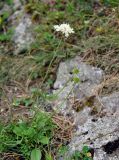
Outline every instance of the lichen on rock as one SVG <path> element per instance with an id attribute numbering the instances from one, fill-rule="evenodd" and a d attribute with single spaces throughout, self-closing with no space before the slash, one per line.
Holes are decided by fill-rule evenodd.
<path id="1" fill-rule="evenodd" d="M 104 77 L 104 72 L 100 69 L 89 65 L 83 62 L 79 56 L 78 56 L 73 59 L 61 63 L 58 70 L 56 82 L 55 81 L 54 88 L 55 88 L 54 93 L 55 93 L 59 92 L 64 86 L 63 92 L 60 92 L 59 97 L 54 103 L 54 108 L 60 111 L 65 115 L 71 114 L 74 119 L 74 125 L 76 126 L 76 130 L 73 134 L 73 136 L 69 146 L 70 149 L 69 154 L 72 154 L 75 150 L 79 150 L 79 151 L 84 147 L 82 146 L 86 145 L 94 149 L 94 160 L 117 160 L 119 159 L 119 155 L 117 152 L 119 145 L 117 147 L 114 151 L 112 147 L 112 151 L 110 155 L 104 148 L 108 143 L 112 143 L 118 139 L 119 131 L 119 112 L 118 108 L 119 100 L 119 93 L 117 92 L 113 93 L 109 95 L 96 95 L 95 90 L 102 82 Z M 70 80 L 68 84 L 67 81 L 72 78 L 72 72 L 73 67 L 77 67 L 78 68 L 80 72 L 78 75 L 80 80 L 79 84 L 74 86 L 73 90 L 70 94 L 73 84 Z M 72 107 L 74 103 L 71 103 L 71 97 L 76 98 L 76 100 L 80 102 L 81 103 L 77 103 L 80 108 L 83 101 L 84 101 L 83 105 L 84 105 L 78 112 Z M 90 106 L 87 102 L 87 97 L 92 98 L 93 98 L 93 104 L 92 102 Z M 97 112 L 92 114 L 92 110 L 94 109 L 95 106 L 97 108 Z M 64 104 L 61 108 L 60 105 L 63 103 Z M 67 94 L 69 94 L 70 98 L 67 97 Z"/>

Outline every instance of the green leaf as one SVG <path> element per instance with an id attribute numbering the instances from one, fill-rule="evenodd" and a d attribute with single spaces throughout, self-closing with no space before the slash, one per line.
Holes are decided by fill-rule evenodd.
<path id="1" fill-rule="evenodd" d="M 49 143 L 49 138 L 45 136 L 42 136 L 40 140 L 41 143 L 44 144 L 44 145 Z"/>
<path id="2" fill-rule="evenodd" d="M 73 74 L 78 74 L 79 73 L 79 69 L 78 68 L 74 68 L 73 70 Z"/>
<path id="3" fill-rule="evenodd" d="M 14 133 L 18 136 L 22 136 L 27 134 L 28 127 L 27 126 L 25 123 L 20 123 L 19 125 L 15 126 L 14 125 L 13 132 Z"/>
<path id="4" fill-rule="evenodd" d="M 73 77 L 73 80 L 75 84 L 79 83 L 80 81 L 79 77 Z"/>
<path id="5" fill-rule="evenodd" d="M 24 136 L 25 135 L 30 138 L 32 138 L 36 133 L 34 128 L 30 127 L 24 132 Z"/>
<path id="6" fill-rule="evenodd" d="M 13 130 L 13 134 L 14 133 L 18 136 L 22 136 L 23 129 L 24 128 L 20 127 L 15 126 Z"/>
<path id="7" fill-rule="evenodd" d="M 84 152 L 82 153 L 86 153 L 89 152 L 89 147 L 88 146 L 84 146 L 82 151 Z"/>
<path id="8" fill-rule="evenodd" d="M 45 160 L 53 160 L 53 159 L 50 153 L 46 153 Z"/>
<path id="9" fill-rule="evenodd" d="M 24 103 L 26 107 L 27 107 L 33 103 L 33 100 L 31 99 L 24 99 Z"/>
<path id="10" fill-rule="evenodd" d="M 41 153 L 40 149 L 35 148 L 35 149 L 32 150 L 31 155 L 31 160 L 41 160 Z"/>
<path id="11" fill-rule="evenodd" d="M 82 158 L 82 155 L 80 151 L 75 151 L 74 155 L 73 156 L 75 159 Z"/>
<path id="12" fill-rule="evenodd" d="M 20 99 L 14 99 L 13 104 L 13 106 L 18 107 L 20 104 Z"/>
<path id="13" fill-rule="evenodd" d="M 66 146 L 61 146 L 58 151 L 59 155 L 62 156 L 68 151 L 68 147 Z"/>

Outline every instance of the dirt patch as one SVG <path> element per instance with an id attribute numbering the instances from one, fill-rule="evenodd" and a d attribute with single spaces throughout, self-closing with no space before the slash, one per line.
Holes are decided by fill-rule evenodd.
<path id="1" fill-rule="evenodd" d="M 5 86 L 1 89 L 2 95 L 1 93 L 0 106 L 0 118 L 1 122 L 6 122 L 6 123 L 10 121 L 15 121 L 21 118 L 24 119 L 28 118 L 29 117 L 30 109 L 31 108 L 21 105 L 20 105 L 17 107 L 15 107 L 13 103 L 14 103 L 14 99 L 20 98 L 23 97 L 27 97 L 28 95 L 24 90 L 23 86 L 19 86 L 21 85 L 17 83 L 18 84 L 13 83 L 15 84 L 11 83 L 13 84 L 9 84 L 9 86 Z"/>
<path id="2" fill-rule="evenodd" d="M 24 160 L 26 159 L 22 157 L 22 155 L 15 153 L 11 153 L 13 152 L 9 153 L 5 153 L 0 155 L 1 160 Z"/>

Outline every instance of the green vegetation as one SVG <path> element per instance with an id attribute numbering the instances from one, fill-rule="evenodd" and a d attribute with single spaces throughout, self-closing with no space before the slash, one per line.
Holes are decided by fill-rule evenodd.
<path id="1" fill-rule="evenodd" d="M 8 19 L 11 13 L 9 12 L 11 11 L 2 11 L 0 14 L 0 42 L 9 41 L 11 41 L 11 39 L 13 35 L 13 29 L 11 28 L 10 27 L 8 24 Z M 10 5 L 14 2 L 11 0 L 6 0 L 6 3 L 6 4 Z M 5 2 L 0 2 L 0 8 L 2 8 L 4 3 L 5 3 Z M 9 26 L 9 28 L 7 27 Z"/>
<path id="2" fill-rule="evenodd" d="M 33 118 L 28 121 L 30 122 L 19 122 L 10 124 L 6 126 L 1 126 L 0 129 L 0 152 L 4 152 L 13 151 L 13 152 L 17 151 L 19 155 L 20 154 L 25 155 L 23 156 L 27 159 L 30 159 L 30 155 L 32 156 L 31 160 L 34 159 L 34 150 L 36 150 L 36 148 L 42 157 L 47 155 L 51 151 L 48 151 L 49 146 L 51 142 L 51 140 L 53 136 L 53 129 L 56 127 L 52 121 L 50 115 L 46 113 L 42 112 L 37 112 L 39 113 L 35 114 Z M 38 159 L 40 160 L 40 158 Z"/>
<path id="3" fill-rule="evenodd" d="M 72 156 L 72 159 L 75 160 L 92 160 L 92 156 L 90 148 L 88 146 L 84 146 L 81 152 L 77 151 L 76 150 Z"/>
<path id="4" fill-rule="evenodd" d="M 56 129 L 57 125 L 52 121 L 52 117 L 47 113 L 41 111 L 37 113 L 35 113 L 35 115 L 31 118 L 30 118 L 28 122 L 23 121 L 13 122 L 7 125 L 0 124 L 0 152 L 4 152 L 5 153 L 9 152 L 14 153 L 11 155 L 17 157 L 21 158 L 20 157 L 24 156 L 25 159 L 37 160 L 44 159 L 45 156 L 45 160 L 53 160 L 52 154 L 53 148 L 52 150 L 53 144 L 52 144 L 55 134 L 54 129 Z M 77 151 L 72 155 L 71 160 L 92 160 L 90 150 L 91 149 L 86 146 L 84 146 L 81 152 Z M 66 154 L 69 148 L 65 146 L 61 146 L 57 151 L 57 155 L 55 156 L 59 157 L 62 156 Z M 67 156 L 66 159 L 67 160 Z"/>
<path id="5" fill-rule="evenodd" d="M 61 135 L 57 137 L 57 129 L 59 135 L 61 130 L 65 129 L 58 128 L 58 124 L 54 123 L 53 116 L 54 113 L 47 113 L 47 101 L 57 97 L 50 97 L 49 93 L 56 78 L 56 72 L 60 62 L 65 60 L 65 59 L 74 57 L 75 55 L 79 55 L 85 59 L 88 63 L 101 68 L 105 71 L 106 75 L 109 76 L 113 73 L 119 75 L 119 19 L 119 12 L 118 10 L 119 4 L 118 0 L 100 0 L 100 2 L 95 2 L 95 0 L 69 0 L 67 1 L 57 0 L 53 3 L 44 3 L 39 0 L 29 0 L 25 6 L 25 11 L 31 18 L 34 25 L 33 31 L 34 33 L 35 39 L 28 51 L 23 54 L 16 56 L 13 55 L 13 51 L 8 43 L 11 39 L 13 34 L 13 29 L 9 26 L 7 21 L 10 16 L 8 12 L 3 12 L 0 16 L 0 42 L 2 45 L 0 47 L 0 88 L 1 104 L 5 104 L 1 108 L 6 107 L 9 103 L 9 106 L 16 110 L 22 108 L 33 111 L 35 113 L 33 117 L 28 118 L 25 120 L 21 118 L 15 119 L 12 116 L 11 122 L 5 124 L 1 124 L 0 129 L 0 153 L 11 153 L 11 156 L 23 157 L 27 160 L 41 160 L 39 159 L 49 160 L 58 159 L 57 157 L 64 156 L 68 149 L 66 144 L 69 142 L 71 137 L 67 140 L 58 140 Z M 61 34 L 55 32 L 53 26 L 61 23 L 69 23 L 75 32 L 67 39 Z M 89 148 L 85 146 L 81 152 L 77 151 L 72 155 L 71 160 L 91 160 L 93 159 Z M 73 71 L 74 77 L 73 79 L 74 83 L 79 83 L 80 81 L 77 75 L 80 72 L 75 68 Z M 2 48 L 5 44 L 5 49 L 8 49 L 7 53 L 12 55 L 4 55 Z M 9 5 L 13 4 L 12 0 L 6 0 L 5 2 Z M 0 2 L 0 8 L 4 4 Z M 111 61 L 113 57 L 113 62 Z"/>

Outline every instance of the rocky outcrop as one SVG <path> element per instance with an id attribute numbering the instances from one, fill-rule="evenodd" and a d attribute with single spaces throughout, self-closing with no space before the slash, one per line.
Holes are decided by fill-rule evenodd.
<path id="1" fill-rule="evenodd" d="M 91 147 L 94 151 L 94 155 L 93 160 L 119 160 L 119 155 L 118 151 L 119 147 L 119 108 L 118 110 L 119 102 L 119 92 L 111 93 L 113 94 L 102 96 L 104 95 L 98 95 L 97 89 L 103 80 L 104 74 L 102 70 L 98 68 L 93 67 L 83 62 L 82 62 L 81 58 L 77 56 L 77 57 L 71 60 L 67 60 L 66 62 L 62 62 L 59 67 L 56 81 L 54 85 L 54 93 L 59 95 L 58 98 L 54 103 L 54 109 L 61 112 L 65 115 L 69 115 L 73 117 L 74 121 L 74 125 L 76 126 L 76 130 L 74 131 L 72 139 L 69 145 L 70 149 L 69 154 L 72 154 L 76 150 L 81 150 L 84 145 Z M 80 79 L 80 84 L 74 84 L 71 80 L 73 76 L 72 71 L 74 67 L 78 68 L 79 72 L 78 76 Z"/>
<path id="2" fill-rule="evenodd" d="M 0 11 L 0 15 L 4 13 L 7 13 L 9 16 L 9 18 L 7 18 L 6 27 L 7 29 L 11 29 L 13 30 L 13 34 L 11 38 L 11 40 L 13 44 L 13 48 L 12 50 L 14 55 L 19 55 L 17 54 L 23 53 L 27 50 L 28 50 L 30 46 L 34 39 L 33 32 L 33 25 L 30 16 L 26 13 L 24 9 L 25 1 L 21 2 L 23 1 L 17 0 L 13 0 L 13 4 L 10 5 L 4 2 L 3 5 L 2 9 Z"/>
<path id="3" fill-rule="evenodd" d="M 33 35 L 32 33 L 33 25 L 29 15 L 26 14 L 24 10 L 24 5 L 18 0 L 16 1 L 14 1 L 14 8 L 15 12 L 14 13 L 10 18 L 12 22 L 12 25 L 15 26 L 16 26 L 14 31 L 13 40 L 14 44 L 15 42 L 15 49 L 14 54 L 16 55 L 26 51 L 29 47 L 30 45 L 33 41 Z"/>
<path id="4" fill-rule="evenodd" d="M 14 32 L 13 40 L 15 44 L 15 50 L 14 54 L 16 55 L 22 52 L 24 52 L 28 49 L 30 45 L 33 41 L 33 36 L 31 30 L 32 23 L 29 17 L 29 16 L 24 14 L 19 20 L 19 22 L 15 29 L 15 34 Z"/>

